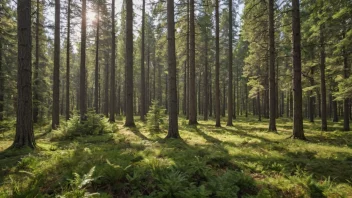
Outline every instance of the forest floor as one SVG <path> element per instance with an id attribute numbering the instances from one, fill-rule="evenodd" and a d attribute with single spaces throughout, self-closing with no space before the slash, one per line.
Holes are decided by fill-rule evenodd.
<path id="1" fill-rule="evenodd" d="M 278 133 L 267 132 L 267 119 L 259 123 L 255 117 L 240 117 L 234 120 L 234 127 L 226 127 L 224 117 L 221 128 L 214 127 L 214 120 L 202 121 L 196 126 L 187 126 L 187 120 L 181 117 L 179 121 L 180 140 L 165 140 L 167 128 L 165 124 L 161 124 L 162 132 L 150 133 L 144 122 L 136 121 L 136 128 L 124 128 L 122 117 L 112 126 L 113 132 L 94 135 L 55 138 L 48 130 L 49 126 L 35 127 L 37 150 L 7 150 L 12 143 L 14 134 L 14 128 L 0 134 L 0 197 L 40 197 L 44 196 L 81 197 L 85 196 L 110 197 L 274 197 L 352 197 L 352 132 L 341 132 L 342 123 L 328 123 L 330 132 L 321 132 L 319 120 L 314 123 L 304 122 L 305 133 L 308 141 L 293 140 L 289 138 L 292 130 L 292 121 L 284 117 L 277 120 Z"/>

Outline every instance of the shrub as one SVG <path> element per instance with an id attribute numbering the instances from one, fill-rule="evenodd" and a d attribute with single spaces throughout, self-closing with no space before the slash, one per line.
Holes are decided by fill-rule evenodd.
<path id="1" fill-rule="evenodd" d="M 162 113 L 162 109 L 159 105 L 159 103 L 157 100 L 153 100 L 152 102 L 152 106 L 151 106 L 149 111 L 147 115 L 147 127 L 150 131 L 155 132 L 159 132 L 160 130 L 160 125 L 163 121 L 161 111 Z"/>
<path id="2" fill-rule="evenodd" d="M 87 135 L 95 135 L 102 134 L 108 132 L 113 132 L 115 129 L 115 125 L 109 123 L 107 119 L 98 114 L 94 113 L 93 111 L 89 111 L 87 114 L 87 120 L 81 122 L 80 117 L 77 113 L 74 113 L 74 114 L 70 120 L 68 120 L 66 124 L 62 124 L 58 130 L 53 131 L 50 135 L 51 139 L 68 139 L 72 138 L 76 136 Z"/>

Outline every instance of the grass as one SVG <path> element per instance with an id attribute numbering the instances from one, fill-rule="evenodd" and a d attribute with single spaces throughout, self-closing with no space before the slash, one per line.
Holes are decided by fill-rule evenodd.
<path id="1" fill-rule="evenodd" d="M 214 128 L 215 120 L 205 121 L 199 120 L 199 126 L 188 126 L 186 120 L 181 117 L 179 121 L 180 140 L 165 140 L 167 125 L 161 124 L 162 131 L 158 133 L 149 133 L 145 123 L 137 121 L 135 128 L 125 128 L 121 118 L 104 133 L 61 138 L 55 135 L 56 132 L 49 132 L 48 126 L 36 127 L 35 132 L 38 147 L 35 151 L 27 150 L 19 151 L 6 149 L 11 145 L 15 129 L 10 127 L 0 135 L 0 197 L 81 197 L 85 196 L 102 197 L 290 197 L 352 197 L 352 133 L 340 131 L 341 123 L 329 123 L 330 131 L 321 133 L 319 122 L 314 123 L 304 122 L 305 132 L 308 141 L 286 139 L 291 135 L 292 121 L 286 118 L 277 119 L 278 133 L 267 132 L 267 120 L 259 122 L 253 117 L 248 118 L 240 117 L 234 121 L 234 127 L 226 127 L 224 118 L 221 128 Z"/>

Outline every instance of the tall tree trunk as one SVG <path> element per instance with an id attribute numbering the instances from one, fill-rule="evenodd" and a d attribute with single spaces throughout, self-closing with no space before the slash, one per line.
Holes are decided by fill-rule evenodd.
<path id="1" fill-rule="evenodd" d="M 216 34 L 216 64 L 215 71 L 216 75 L 215 82 L 215 88 L 216 92 L 215 101 L 216 105 L 215 109 L 216 119 L 216 127 L 221 127 L 220 118 L 220 94 L 219 75 L 219 70 L 220 66 L 219 59 L 219 0 L 215 0 L 215 15 L 216 31 L 215 36 Z"/>
<path id="2" fill-rule="evenodd" d="M 126 21 L 127 19 L 126 26 L 126 77 L 126 81 L 125 79 L 126 85 L 126 117 L 125 126 L 132 127 L 136 126 L 135 125 L 133 115 L 133 0 L 130 0 L 126 1 Z"/>
<path id="3" fill-rule="evenodd" d="M 115 122 L 115 110 L 116 90 L 116 82 L 115 75 L 116 77 L 115 69 L 116 49 L 116 45 L 115 26 L 115 0 L 112 0 L 112 14 L 111 16 L 112 24 L 111 39 L 112 37 L 111 56 L 111 61 L 110 80 L 110 104 L 109 108 L 110 110 L 109 121 L 111 122 Z M 126 53 L 128 53 L 127 50 Z"/>
<path id="4" fill-rule="evenodd" d="M 207 119 L 208 121 L 208 106 L 209 102 L 208 85 L 208 65 L 208 35 L 207 28 L 206 26 L 205 33 L 205 61 L 204 66 L 205 64 L 204 73 L 204 84 L 203 91 L 204 89 L 203 107 L 203 112 L 205 122 Z"/>
<path id="5" fill-rule="evenodd" d="M 178 126 L 177 103 L 177 91 L 176 78 L 177 74 L 176 69 L 176 61 L 175 38 L 175 34 L 174 11 L 174 1 L 172 0 L 168 0 L 167 3 L 167 22 L 168 34 L 167 32 L 168 40 L 168 74 L 169 72 L 168 78 L 169 94 L 168 92 L 169 100 L 168 98 L 169 104 L 169 124 L 168 133 L 166 137 L 167 138 L 179 138 Z"/>
<path id="6" fill-rule="evenodd" d="M 325 30 L 324 25 L 320 25 L 320 64 L 321 84 L 320 82 L 321 88 L 320 86 L 321 92 L 321 130 L 323 131 L 327 131 L 327 126 L 326 107 L 326 91 L 325 72 L 325 40 L 323 31 Z"/>
<path id="7" fill-rule="evenodd" d="M 39 74 L 38 76 L 39 70 L 39 23 L 40 23 L 39 19 L 40 13 L 39 0 L 37 0 L 36 3 L 36 33 L 35 38 L 36 42 L 35 51 L 35 59 L 34 78 L 34 85 L 33 89 L 34 93 L 33 104 L 33 122 L 36 123 L 38 122 L 39 108 L 40 101 L 39 96 L 39 78 L 38 80 Z"/>
<path id="8" fill-rule="evenodd" d="M 258 90 L 257 95 L 257 109 L 258 117 L 258 121 L 261 121 L 261 107 L 260 100 L 261 102 L 260 93 Z"/>
<path id="9" fill-rule="evenodd" d="M 104 113 L 105 117 L 108 117 L 109 109 L 109 67 L 108 60 L 109 58 L 108 53 L 105 53 L 105 70 L 104 87 Z"/>
<path id="10" fill-rule="evenodd" d="M 81 38 L 81 55 L 80 74 L 80 117 L 81 121 L 85 121 L 87 119 L 86 116 L 87 110 L 86 97 L 87 93 L 86 86 L 86 0 L 82 0 L 82 19 Z"/>
<path id="11" fill-rule="evenodd" d="M 333 114 L 333 122 L 338 122 L 338 106 L 337 101 L 333 100 L 332 104 Z"/>
<path id="12" fill-rule="evenodd" d="M 183 96 L 183 104 L 182 109 L 183 107 L 183 114 L 186 115 L 186 111 L 187 105 L 186 106 L 187 100 L 187 63 L 185 60 L 184 65 L 184 81 Z"/>
<path id="13" fill-rule="evenodd" d="M 28 146 L 35 149 L 35 142 L 33 130 L 32 113 L 32 78 L 31 74 L 32 70 L 31 64 L 32 60 L 31 47 L 31 1 L 25 0 L 18 0 L 17 5 L 17 21 L 18 43 L 18 55 L 17 88 L 18 94 L 17 98 L 16 131 L 15 138 L 12 147 L 23 147 Z"/>
<path id="14" fill-rule="evenodd" d="M 233 44 L 232 40 L 233 36 L 233 31 L 232 24 L 233 26 L 232 17 L 232 0 L 229 0 L 229 44 L 228 59 L 229 63 L 228 68 L 228 79 L 229 77 L 228 86 L 228 95 L 227 100 L 228 98 L 227 104 L 228 106 L 227 107 L 228 113 L 227 126 L 233 126 L 232 120 L 233 118 L 233 94 L 232 90 L 233 86 L 233 69 L 232 71 L 233 56 L 232 58 L 233 53 L 232 44 Z"/>
<path id="15" fill-rule="evenodd" d="M 269 131 L 275 132 L 277 131 L 276 126 L 276 95 L 275 91 L 276 87 L 275 80 L 275 38 L 274 25 L 275 27 L 274 20 L 274 0 L 269 0 L 269 6 L 268 4 L 269 12 L 269 92 L 270 102 L 269 106 L 270 110 L 269 117 L 270 115 L 269 127 Z"/>
<path id="16" fill-rule="evenodd" d="M 53 100 L 52 121 L 52 129 L 56 129 L 59 125 L 59 97 L 60 99 L 59 95 L 60 89 L 59 91 L 60 81 L 59 77 L 60 73 L 60 0 L 55 0 L 55 25 L 54 46 L 54 62 L 53 83 Z"/>
<path id="17" fill-rule="evenodd" d="M 189 121 L 189 125 L 197 124 L 197 103 L 196 96 L 195 69 L 195 19 L 194 14 L 195 16 L 194 4 L 194 0 L 190 0 L 190 50 L 190 77 L 189 81 L 190 91 L 189 98 L 190 96 L 190 103 L 189 107 L 190 113 Z"/>
<path id="18" fill-rule="evenodd" d="M 94 103 L 95 113 L 99 114 L 99 41 L 100 17 L 100 3 L 98 0 L 97 5 L 97 18 L 96 35 L 96 44 L 95 61 L 95 82 L 94 99 Z"/>
<path id="19" fill-rule="evenodd" d="M 293 73 L 294 71 L 293 78 L 293 83 L 294 101 L 293 105 L 294 111 L 293 126 L 293 138 L 302 139 L 302 140 L 306 139 L 304 134 L 303 127 L 302 104 L 302 96 L 301 73 L 301 38 L 300 15 L 299 0 L 292 0 L 292 27 L 293 35 L 292 39 L 293 43 Z"/>
<path id="20" fill-rule="evenodd" d="M 209 77 L 210 81 L 208 82 L 210 82 L 209 91 L 209 116 L 212 117 L 213 115 L 213 88 L 212 83 L 213 85 L 212 80 L 212 69 L 210 69 L 209 72 Z"/>
<path id="21" fill-rule="evenodd" d="M 190 0 L 187 0 L 187 45 L 186 49 L 187 63 L 187 89 L 188 93 L 187 95 L 186 112 L 186 119 L 190 120 L 189 119 L 190 113 L 190 93 L 191 95 L 190 88 Z"/>
<path id="22" fill-rule="evenodd" d="M 146 102 L 145 92 L 146 94 L 145 87 L 145 77 L 144 58 L 144 54 L 145 30 L 145 0 L 141 0 L 143 1 L 142 14 L 142 30 L 141 53 L 141 90 L 140 115 L 140 119 L 143 121 L 145 121 L 145 113 L 146 106 L 145 108 L 146 103 L 145 100 Z"/>
<path id="23" fill-rule="evenodd" d="M 222 105 L 222 113 L 221 113 L 223 118 L 224 116 L 225 118 L 226 108 L 226 83 L 223 83 L 223 93 L 222 97 L 223 95 L 222 100 L 223 98 Z"/>
<path id="24" fill-rule="evenodd" d="M 344 125 L 343 129 L 344 131 L 348 131 L 350 130 L 349 121 L 349 111 L 350 113 L 349 106 L 349 98 L 345 98 L 343 102 L 344 116 Z M 344 79 L 348 79 L 349 77 L 349 73 L 350 69 L 348 65 L 348 56 L 346 51 L 344 47 L 343 51 L 343 55 L 344 73 Z"/>
<path id="25" fill-rule="evenodd" d="M 70 118 L 70 47 L 71 43 L 70 38 L 70 33 L 71 27 L 70 29 L 71 23 L 71 0 L 68 0 L 67 20 L 67 37 L 66 56 L 66 120 L 69 120 Z"/>
<path id="26" fill-rule="evenodd" d="M 3 49 L 2 41 L 2 37 L 0 35 L 0 120 L 1 122 L 4 118 L 4 107 L 3 109 L 4 105 L 3 105 L 4 103 L 4 73 L 2 65 Z"/>
<path id="27" fill-rule="evenodd" d="M 315 97 L 313 95 L 313 90 L 310 91 L 309 104 L 309 118 L 310 122 L 314 122 L 314 113 L 315 109 L 314 104 Z M 315 68 L 313 67 L 311 67 L 311 73 L 310 82 L 310 86 L 314 86 L 315 82 L 314 84 L 314 72 Z"/>

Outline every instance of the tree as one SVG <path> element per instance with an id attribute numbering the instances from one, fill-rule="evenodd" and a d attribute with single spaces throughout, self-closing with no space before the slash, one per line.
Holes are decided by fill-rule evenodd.
<path id="1" fill-rule="evenodd" d="M 54 62 L 53 83 L 53 100 L 52 121 L 52 129 L 56 129 L 59 125 L 59 111 L 60 107 L 59 103 L 60 81 L 59 77 L 60 73 L 60 0 L 55 0 L 55 25 L 54 46 Z"/>
<path id="2" fill-rule="evenodd" d="M 320 76 L 321 81 L 320 85 L 321 97 L 321 121 L 322 119 L 321 126 L 321 130 L 323 131 L 327 131 L 327 124 L 326 105 L 326 91 L 325 72 L 325 47 L 324 29 L 324 24 L 320 25 L 320 72 L 321 78 Z"/>
<path id="3" fill-rule="evenodd" d="M 216 40 L 216 56 L 215 75 L 215 105 L 216 127 L 221 127 L 220 118 L 220 94 L 219 75 L 220 64 L 219 61 L 219 22 L 219 0 L 215 0 L 215 18 L 216 30 L 215 34 Z"/>
<path id="4" fill-rule="evenodd" d="M 174 0 L 167 0 L 167 26 L 168 32 L 167 30 L 168 50 L 168 87 L 169 85 L 168 92 L 168 102 L 169 124 L 168 133 L 166 138 L 180 138 L 178 130 L 178 121 L 177 94 L 176 75 L 177 77 L 176 70 L 176 61 L 175 38 L 175 33 L 174 10 Z"/>
<path id="5" fill-rule="evenodd" d="M 95 62 L 95 81 L 94 98 L 94 105 L 95 111 L 98 115 L 99 111 L 99 38 L 100 20 L 100 3 L 98 0 L 97 5 L 97 13 L 96 24 L 97 22 L 96 29 L 96 43 Z M 114 26 L 113 27 L 114 29 Z"/>
<path id="6" fill-rule="evenodd" d="M 71 43 L 70 39 L 71 23 L 71 0 L 68 0 L 67 17 L 67 40 L 66 59 L 66 120 L 69 120 L 70 118 L 70 47 Z"/>
<path id="7" fill-rule="evenodd" d="M 35 44 L 36 42 L 35 49 L 35 59 L 34 76 L 34 87 L 33 92 L 34 90 L 33 99 L 33 122 L 36 123 L 38 122 L 39 106 L 39 78 L 38 80 L 39 72 L 39 23 L 40 23 L 39 19 L 40 13 L 39 0 L 37 0 L 36 3 L 36 20 L 35 33 L 36 31 L 35 38 Z"/>
<path id="8" fill-rule="evenodd" d="M 125 126 L 130 127 L 136 126 L 135 125 L 133 115 L 133 0 L 130 0 L 126 1 L 126 69 L 125 67 L 126 77 L 125 81 L 126 83 L 126 117 Z"/>
<path id="9" fill-rule="evenodd" d="M 112 0 L 112 12 L 111 16 L 112 22 L 112 28 L 111 35 L 112 39 L 111 44 L 111 58 L 110 83 L 110 114 L 109 121 L 111 122 L 115 122 L 115 106 L 116 90 L 115 73 L 115 69 L 116 49 L 116 45 L 115 26 L 115 0 Z"/>
<path id="10" fill-rule="evenodd" d="M 268 10 L 269 18 L 269 70 L 269 80 L 270 90 L 269 88 L 270 94 L 270 112 L 269 117 L 270 115 L 269 127 L 269 131 L 273 131 L 276 132 L 276 96 L 275 89 L 276 91 L 275 76 L 275 42 L 274 21 L 274 0 L 269 0 Z"/>
<path id="11" fill-rule="evenodd" d="M 17 18 L 18 38 L 18 65 L 17 88 L 18 92 L 17 103 L 17 111 L 16 132 L 14 141 L 12 147 L 19 148 L 27 146 L 31 148 L 35 148 L 35 142 L 33 129 L 32 110 L 32 78 L 31 74 L 32 70 L 31 37 L 31 1 L 23 0 L 18 0 L 17 5 L 17 12 L 18 20 Z"/>
<path id="12" fill-rule="evenodd" d="M 81 121 L 85 121 L 87 119 L 86 116 L 87 110 L 86 97 L 87 93 L 86 88 L 86 0 L 82 0 L 82 16 L 81 35 L 81 54 L 80 73 L 80 117 Z"/>
<path id="13" fill-rule="evenodd" d="M 189 5 L 190 3 L 190 13 L 189 11 L 190 17 L 190 50 L 189 52 L 190 54 L 189 71 L 190 69 L 189 82 L 189 125 L 197 124 L 197 104 L 196 97 L 195 78 L 195 19 L 194 14 L 195 16 L 194 4 L 194 0 L 190 0 Z"/>
<path id="14" fill-rule="evenodd" d="M 232 90 L 233 84 L 233 73 L 232 69 L 233 57 L 232 42 L 233 34 L 233 30 L 232 25 L 233 27 L 232 20 L 232 0 L 229 0 L 229 52 L 228 63 L 229 61 L 228 70 L 228 79 L 229 77 L 228 84 L 228 98 L 227 96 L 228 102 L 228 113 L 227 126 L 233 126 L 232 120 L 233 118 L 233 94 Z"/>
<path id="15" fill-rule="evenodd" d="M 141 38 L 142 36 L 141 45 L 141 85 L 141 90 L 140 109 L 140 117 L 142 121 L 145 121 L 146 105 L 146 99 L 145 80 L 145 72 L 144 61 L 144 57 L 145 51 L 144 53 L 145 45 L 144 47 L 145 41 L 145 0 L 143 0 L 142 11 L 142 33 Z"/>
<path id="16" fill-rule="evenodd" d="M 293 90 L 294 94 L 293 95 L 294 99 L 293 104 L 293 136 L 291 136 L 295 139 L 300 139 L 304 140 L 306 139 L 304 134 L 303 127 L 302 103 L 302 96 L 301 73 L 301 44 L 300 15 L 299 0 L 292 0 L 292 33 L 293 49 L 292 53 L 293 65 Z"/>

